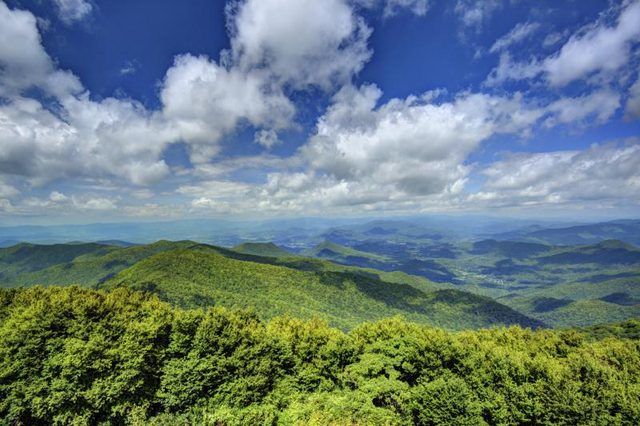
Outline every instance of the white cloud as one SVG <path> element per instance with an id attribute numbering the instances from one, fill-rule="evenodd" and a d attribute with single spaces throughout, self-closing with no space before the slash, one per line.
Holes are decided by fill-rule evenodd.
<path id="1" fill-rule="evenodd" d="M 36 19 L 30 12 L 17 10 L 10 10 L 4 2 L 0 2 L 0 37 L 3 41 L 0 46 L 0 96 L 11 96 L 33 86 L 38 86 L 54 95 L 61 96 L 81 91 L 82 87 L 77 78 L 68 72 L 54 69 L 54 64 L 42 47 Z"/>
<path id="2" fill-rule="evenodd" d="M 295 108 L 279 87 L 270 85 L 263 72 L 257 71 L 243 72 L 235 68 L 225 69 L 204 56 L 181 55 L 177 57 L 174 64 L 167 72 L 161 93 L 164 117 L 176 126 L 182 140 L 195 145 L 192 150 L 192 161 L 199 162 L 208 161 L 218 150 L 216 143 L 223 136 L 234 129 L 240 122 L 245 121 L 255 126 L 268 126 L 274 128 L 283 128 L 291 123 Z"/>
<path id="3" fill-rule="evenodd" d="M 567 35 L 563 32 L 556 32 L 548 34 L 544 39 L 543 42 L 543 46 L 546 47 L 551 47 L 562 41 L 566 36 Z"/>
<path id="4" fill-rule="evenodd" d="M 269 206 L 300 210 L 309 205 L 330 207 L 358 205 L 365 208 L 372 208 L 391 203 L 399 207 L 409 203 L 420 205 L 448 200 L 461 194 L 470 171 L 464 160 L 484 140 L 497 133 L 516 133 L 525 131 L 542 116 L 543 111 L 525 108 L 521 97 L 503 98 L 480 94 L 463 94 L 448 102 L 434 102 L 434 93 L 392 100 L 378 107 L 381 91 L 373 85 L 366 85 L 359 88 L 348 86 L 336 94 L 333 104 L 318 121 L 316 133 L 301 150 L 300 155 L 307 163 L 307 170 L 287 173 L 278 172 L 269 175 L 263 198 L 268 200 Z"/>
<path id="5" fill-rule="evenodd" d="M 286 88 L 297 90 L 315 86 L 326 90 L 349 81 L 354 73 L 358 72 L 369 58 L 370 52 L 366 45 L 370 30 L 344 0 L 330 0 L 319 2 L 308 0 L 268 0 L 264 1 L 248 0 L 233 3 L 228 8 L 227 17 L 230 30 L 231 50 L 223 53 L 221 62 L 217 63 L 203 56 L 184 55 L 176 57 L 174 65 L 167 71 L 161 92 L 164 118 L 175 126 L 181 139 L 189 144 L 192 163 L 206 163 L 219 152 L 219 139 L 244 123 L 257 127 L 267 128 L 266 132 L 274 132 L 292 125 L 296 108 L 285 93 Z M 261 133 L 256 141 L 273 144 L 277 139 L 270 138 L 271 133 Z"/>
<path id="6" fill-rule="evenodd" d="M 388 18 L 397 14 L 400 9 L 407 9 L 414 14 L 418 16 L 424 16 L 428 10 L 431 3 L 427 0 L 356 0 L 353 2 L 362 7 L 371 9 L 382 8 L 383 10 L 383 17 Z"/>
<path id="7" fill-rule="evenodd" d="M 224 55 L 224 66 L 203 56 L 181 55 L 167 72 L 161 88 L 162 111 L 151 112 L 134 100 L 109 98 L 96 102 L 72 73 L 58 70 L 42 46 L 35 19 L 29 12 L 10 9 L 0 1 L 0 36 L 13 42 L 0 45 L 0 64 L 4 70 L 0 79 L 0 94 L 8 99 L 0 108 L 0 142 L 3 146 L 0 157 L 3 172 L 26 177 L 38 185 L 56 178 L 91 177 L 122 179 L 141 185 L 156 182 L 170 173 L 161 153 L 171 142 L 182 141 L 188 144 L 192 162 L 199 164 L 207 162 L 218 152 L 220 139 L 244 123 L 275 131 L 292 125 L 295 108 L 284 92 L 284 84 L 299 88 L 317 85 L 327 89 L 332 85 L 348 81 L 370 56 L 365 43 L 370 31 L 344 1 L 308 2 L 270 0 L 266 2 L 247 1 L 238 3 L 229 13 L 233 50 Z M 58 100 L 57 111 L 46 109 L 39 101 L 23 97 L 24 90 L 34 86 L 43 89 Z M 290 13 L 280 17 L 281 10 Z"/>
<path id="8" fill-rule="evenodd" d="M 444 102 L 437 91 L 381 102 L 382 93 L 375 85 L 352 86 L 352 80 L 372 54 L 366 43 L 371 31 L 346 0 L 313 1 L 309 0 L 251 0 L 235 2 L 228 12 L 232 48 L 217 62 L 205 56 L 179 55 L 159 86 L 161 110 L 151 111 L 135 100 L 110 98 L 95 100 L 72 73 L 60 70 L 44 50 L 33 14 L 9 9 L 0 1 L 0 37 L 13 43 L 0 43 L 0 95 L 5 99 L 0 108 L 0 210 L 16 212 L 82 212 L 88 214 L 113 211 L 133 215 L 167 215 L 167 205 L 140 202 L 158 196 L 178 203 L 171 208 L 184 214 L 192 212 L 313 212 L 379 209 L 410 210 L 464 208 L 494 200 L 498 204 L 558 202 L 585 197 L 565 188 L 582 185 L 578 179 L 556 186 L 542 182 L 554 167 L 570 169 L 576 177 L 583 168 L 591 174 L 591 185 L 637 185 L 637 175 L 631 173 L 620 179 L 612 177 L 614 169 L 636 166 L 637 149 L 632 146 L 598 147 L 588 151 L 511 157 L 484 170 L 488 181 L 481 192 L 469 196 L 465 187 L 476 165 L 468 164 L 470 154 L 495 134 L 529 135 L 533 127 L 605 122 L 620 108 L 620 94 L 605 85 L 576 97 L 533 102 L 519 93 L 499 96 L 464 91 Z M 244 125 L 256 127 L 255 142 L 268 149 L 279 143 L 278 131 L 294 126 L 296 108 L 289 96 L 295 91 L 321 88 L 329 93 L 341 87 L 307 143 L 294 157 L 284 159 L 269 155 L 223 159 L 219 155 L 222 139 Z M 507 50 L 536 30 L 536 24 L 522 24 L 494 44 L 492 51 L 501 52 L 500 66 L 492 74 L 495 81 L 552 76 L 547 69 L 551 59 L 559 60 L 563 53 L 525 63 L 513 62 Z M 456 9 L 465 25 L 478 29 L 498 7 L 497 2 L 458 2 Z M 163 159 L 164 149 L 176 142 L 185 143 L 194 168 L 170 168 Z M 569 40 L 592 40 L 591 32 L 614 31 L 623 40 L 632 33 L 621 18 L 616 26 L 595 25 Z M 422 15 L 429 4 L 421 1 L 395 0 L 374 3 L 392 15 L 400 6 Z M 236 182 L 231 178 L 238 169 L 250 171 L 259 183 Z M 637 110 L 638 82 L 631 88 L 627 103 L 627 115 Z M 594 177 L 599 169 L 590 167 L 598 155 L 608 159 L 597 166 L 612 173 L 599 180 Z M 28 88 L 39 87 L 52 102 L 27 98 Z M 49 196 L 22 198 L 19 190 L 32 186 Z M 521 187 L 526 173 L 537 176 L 541 183 Z M 576 67 L 580 76 L 603 72 Z M 611 197 L 629 197 L 629 193 L 616 188 Z M 509 174 L 509 167 L 521 167 L 523 176 Z M 63 192 L 54 189 L 58 180 L 67 181 Z M 152 191 L 141 186 L 164 181 Z M 514 188 L 500 188 L 511 181 Z M 84 185 L 90 192 L 77 190 Z"/>
<path id="9" fill-rule="evenodd" d="M 558 86 L 563 86 L 577 79 L 583 78 L 594 72 L 601 72 L 606 73 L 615 71 L 628 63 L 630 51 L 630 43 L 640 40 L 640 1 L 633 1 L 622 10 L 615 26 L 597 25 L 583 34 L 572 36 L 557 54 L 545 60 L 544 67 L 546 78 L 551 85 Z"/>
<path id="10" fill-rule="evenodd" d="M 76 208 L 84 210 L 115 210 L 117 207 L 117 203 L 113 200 L 106 198 L 98 198 L 78 199 L 74 197 L 73 199 L 73 203 Z"/>
<path id="11" fill-rule="evenodd" d="M 539 75 L 541 71 L 541 66 L 537 59 L 533 58 L 528 62 L 514 62 L 508 52 L 503 52 L 500 57 L 498 66 L 491 71 L 484 83 L 487 86 L 497 86 L 509 80 L 519 80 L 532 79 Z"/>
<path id="12" fill-rule="evenodd" d="M 100 102 L 93 102 L 84 95 L 79 97 L 69 97 L 61 101 L 64 108 L 64 120 L 49 112 L 37 101 L 24 98 L 16 98 L 0 107 L 0 168 L 3 172 L 30 178 L 35 183 L 42 183 L 56 178 L 79 176 L 109 176 L 125 179 L 138 185 L 156 181 L 167 174 L 168 168 L 160 156 L 165 144 L 174 137 L 171 129 L 157 119 L 156 115 L 147 113 L 142 106 L 134 102 L 108 98 Z"/>
<path id="13" fill-rule="evenodd" d="M 594 119 L 589 121 L 590 124 L 597 123 L 602 123 L 610 119 L 620 106 L 620 94 L 614 90 L 608 89 L 602 89 L 579 97 L 573 98 L 562 98 L 550 104 L 544 108 L 551 115 L 545 122 L 545 126 L 550 127 L 562 123 L 585 123 L 587 119 Z"/>
<path id="14" fill-rule="evenodd" d="M 56 6 L 59 18 L 66 24 L 69 25 L 75 22 L 80 21 L 87 17 L 92 12 L 93 8 L 92 4 L 85 0 L 53 0 Z"/>
<path id="15" fill-rule="evenodd" d="M 541 74 L 549 85 L 555 87 L 562 87 L 574 81 L 595 76 L 600 80 L 609 81 L 613 79 L 618 71 L 629 63 L 633 45 L 640 41 L 640 1 L 629 2 L 621 8 L 615 25 L 609 25 L 605 22 L 600 21 L 586 27 L 572 36 L 557 52 L 543 59 L 533 58 L 527 62 L 513 62 L 508 54 L 502 54 L 498 67 L 492 71 L 487 81 L 491 86 L 509 80 L 532 79 Z M 608 12 L 618 10 L 614 8 Z"/>
<path id="16" fill-rule="evenodd" d="M 487 181 L 481 191 L 470 198 L 471 201 L 489 200 L 494 206 L 506 205 L 519 206 L 526 205 L 572 203 L 579 205 L 587 203 L 597 204 L 608 202 L 615 204 L 622 202 L 633 202 L 637 204 L 640 199 L 640 144 L 636 142 L 620 145 L 616 144 L 596 145 L 582 151 L 565 151 L 542 153 L 530 153 L 513 155 L 486 168 L 482 173 L 487 177 Z"/>
<path id="17" fill-rule="evenodd" d="M 499 52 L 504 50 L 515 44 L 519 43 L 531 35 L 540 28 L 540 23 L 534 23 L 526 22 L 517 24 L 510 32 L 497 40 L 492 46 L 489 51 L 493 53 Z"/>
<path id="18" fill-rule="evenodd" d="M 233 63 L 246 72 L 253 69 L 266 69 L 275 80 L 298 89 L 310 86 L 317 86 L 327 89 L 350 81 L 352 75 L 360 71 L 371 55 L 367 45 L 367 40 L 371 32 L 362 19 L 357 16 L 345 0 L 247 0 L 236 4 L 228 11 L 232 50 L 229 54 Z"/>
<path id="19" fill-rule="evenodd" d="M 57 178 L 80 176 L 109 176 L 125 179 L 138 184 L 154 181 L 166 175 L 168 168 L 159 158 L 165 144 L 175 137 L 169 125 L 162 123 L 156 114 L 149 113 L 142 105 L 134 101 L 108 98 L 98 102 L 92 101 L 74 74 L 56 69 L 52 60 L 43 49 L 34 16 L 28 12 L 9 9 L 0 1 L 0 31 L 3 39 L 11 42 L 0 44 L 0 64 L 5 69 L 0 78 L 0 95 L 5 96 L 5 102 L 0 105 L 0 169 L 3 173 L 27 177 L 36 185 Z M 57 105 L 54 111 L 47 109 L 37 100 L 23 97 L 22 92 L 32 87 L 38 87 L 56 99 Z"/>

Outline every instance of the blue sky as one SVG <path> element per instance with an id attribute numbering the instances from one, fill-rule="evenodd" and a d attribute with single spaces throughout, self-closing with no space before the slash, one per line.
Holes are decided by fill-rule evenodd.
<path id="1" fill-rule="evenodd" d="M 637 217 L 640 200 L 640 82 L 640 1 L 556 1 L 313 0 L 176 1 L 0 0 L 0 205 L 0 220 L 5 223 L 46 223 L 198 217 L 247 217 L 477 212 L 521 216 Z"/>

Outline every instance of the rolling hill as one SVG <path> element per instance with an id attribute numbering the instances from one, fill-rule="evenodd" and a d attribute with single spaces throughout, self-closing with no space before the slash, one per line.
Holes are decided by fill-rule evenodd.
<path id="1" fill-rule="evenodd" d="M 528 327 L 540 327 L 542 323 L 528 318 L 490 299 L 455 290 L 439 290 L 423 292 L 407 284 L 389 283 L 367 274 L 350 271 L 300 270 L 287 266 L 236 259 L 225 256 L 214 249 L 204 251 L 202 246 L 196 250 L 174 250 L 152 256 L 121 272 L 101 286 L 105 288 L 124 287 L 153 292 L 162 299 L 180 307 L 217 306 L 252 308 L 264 319 L 286 314 L 302 318 L 320 317 L 341 328 L 348 329 L 362 322 L 398 315 L 419 323 L 435 325 L 449 329 L 476 328 L 498 325 L 517 324 Z"/>

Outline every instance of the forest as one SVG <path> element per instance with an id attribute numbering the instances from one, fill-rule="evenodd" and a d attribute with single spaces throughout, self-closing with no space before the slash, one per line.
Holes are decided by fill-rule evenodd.
<path id="1" fill-rule="evenodd" d="M 286 315 L 263 321 L 255 311 L 220 307 L 184 309 L 163 302 L 155 295 L 120 287 L 108 291 L 71 287 L 37 287 L 0 290 L 0 422 L 15 425 L 62 424 L 151 424 L 272 425 L 307 424 L 466 425 L 489 424 L 640 424 L 640 321 L 590 328 L 555 330 L 534 330 L 514 326 L 472 331 L 448 331 L 395 318 L 362 323 L 346 333 L 319 319 L 300 320 Z"/>

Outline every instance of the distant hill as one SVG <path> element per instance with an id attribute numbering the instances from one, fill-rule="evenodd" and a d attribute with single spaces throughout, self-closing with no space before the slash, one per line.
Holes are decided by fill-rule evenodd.
<path id="1" fill-rule="evenodd" d="M 152 244 L 138 246 L 122 247 L 94 243 L 88 244 L 66 244 L 44 245 L 23 244 L 5 249 L 0 249 L 0 286 L 27 286 L 39 284 L 46 285 L 65 285 L 76 284 L 86 286 L 93 286 L 112 277 L 118 272 L 153 254 L 182 247 L 193 246 L 194 242 L 179 242 L 159 241 Z"/>
<path id="2" fill-rule="evenodd" d="M 555 245 L 568 245 L 595 244 L 607 240 L 621 240 L 636 245 L 640 245 L 640 220 L 620 220 L 614 221 L 558 228 L 546 228 L 530 230 L 515 231 L 502 234 L 496 234 L 494 238 L 501 239 L 516 239 L 526 241 Z"/>
<path id="3" fill-rule="evenodd" d="M 80 244 L 69 244 L 37 245 L 26 243 L 21 243 L 10 247 L 0 249 L 0 283 L 11 283 L 20 275 L 42 270 L 52 266 L 65 264 L 80 256 L 89 254 L 98 255 L 105 255 L 115 248 L 108 246 L 94 243 Z"/>
<path id="4" fill-rule="evenodd" d="M 543 244 L 523 242 L 513 241 L 498 241 L 491 239 L 479 241 L 475 242 L 474 241 L 471 252 L 473 254 L 486 254 L 493 253 L 505 256 L 520 258 L 524 258 L 529 257 L 543 253 L 548 252 L 552 247 Z"/>
<path id="5" fill-rule="evenodd" d="M 604 265 L 627 265 L 640 264 L 640 249 L 619 240 L 606 240 L 596 244 L 569 248 L 565 249 L 560 248 L 559 252 L 547 256 L 539 257 L 538 262 L 544 264 L 585 264 L 590 263 Z"/>
<path id="6" fill-rule="evenodd" d="M 270 242 L 266 243 L 258 243 L 246 242 L 248 243 L 243 243 L 234 247 L 233 250 L 241 253 L 267 257 L 284 257 L 293 256 L 293 254 Z"/>
<path id="7" fill-rule="evenodd" d="M 388 258 L 384 256 L 372 253 L 361 251 L 325 240 L 325 241 L 308 250 L 303 254 L 310 256 L 323 258 L 336 261 L 342 261 L 350 264 L 349 260 L 351 257 L 354 261 L 358 259 L 364 259 L 383 262 L 388 260 Z"/>

